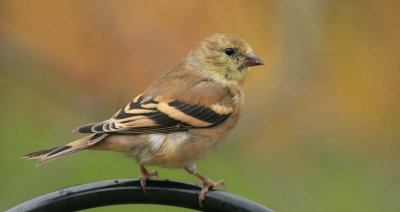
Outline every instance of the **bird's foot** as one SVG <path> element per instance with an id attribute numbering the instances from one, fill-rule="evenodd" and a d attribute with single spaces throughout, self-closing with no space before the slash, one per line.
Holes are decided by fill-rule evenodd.
<path id="1" fill-rule="evenodd" d="M 215 182 L 210 180 L 210 179 L 206 179 L 203 181 L 203 185 L 199 195 L 199 203 L 202 208 L 203 206 L 202 202 L 203 202 L 205 198 L 205 194 L 209 189 L 209 188 L 221 186 L 225 186 L 225 184 L 224 180 L 217 181 Z"/>
<path id="2" fill-rule="evenodd" d="M 150 172 L 149 173 L 145 167 L 141 165 L 141 169 L 140 182 L 141 187 L 144 193 L 146 194 L 146 192 L 145 188 L 147 179 L 151 177 L 157 177 L 158 179 L 158 174 L 156 170 L 154 170 Z"/>

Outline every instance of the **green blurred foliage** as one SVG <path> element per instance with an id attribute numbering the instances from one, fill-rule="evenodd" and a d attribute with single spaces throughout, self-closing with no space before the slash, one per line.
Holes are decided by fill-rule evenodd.
<path id="1" fill-rule="evenodd" d="M 399 1 L 319 1 L 315 0 L 249 1 L 46 1 L 8 1 L 0 2 L 0 99 L 1 103 L 0 194 L 0 210 L 53 190 L 78 184 L 105 179 L 138 177 L 139 173 L 138 165 L 133 161 L 115 153 L 89 151 L 61 159 L 36 168 L 33 162 L 18 160 L 25 153 L 61 144 L 80 137 L 70 132 L 76 126 L 105 119 L 143 90 L 158 76 L 174 64 L 203 37 L 215 32 L 227 32 L 240 35 L 251 43 L 255 52 L 267 62 L 266 66 L 256 68 L 245 84 L 246 104 L 241 121 L 222 145 L 211 154 L 199 162 L 199 169 L 214 179 L 226 179 L 230 191 L 266 205 L 277 211 L 400 211 L 398 200 L 400 193 L 400 116 L 399 110 L 400 94 L 398 86 L 400 71 L 398 55 L 400 48 Z M 161 210 L 176 211 L 173 207 L 130 205 L 98 208 L 91 211 Z M 182 170 L 171 170 L 156 167 L 162 178 L 199 182 Z"/>

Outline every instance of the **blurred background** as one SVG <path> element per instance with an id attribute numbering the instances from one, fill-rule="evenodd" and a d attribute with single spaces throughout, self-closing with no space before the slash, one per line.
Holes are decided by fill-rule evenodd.
<path id="1" fill-rule="evenodd" d="M 35 168 L 35 161 L 25 161 L 18 159 L 25 153 L 62 144 L 81 137 L 70 130 L 80 125 L 106 119 L 146 88 L 150 83 L 176 63 L 201 39 L 215 32 L 227 32 L 241 36 L 251 43 L 255 52 L 267 62 L 266 66 L 254 68 L 245 85 L 246 103 L 243 115 L 238 125 L 221 146 L 198 163 L 199 170 L 216 180 L 225 178 L 229 191 L 261 203 L 277 211 L 400 211 L 400 110 L 400 94 L 398 86 L 400 75 L 399 51 L 400 47 L 399 1 L 345 1 L 313 0 L 189 1 L 183 0 L 163 1 L 20 1 L 3 0 L 0 4 L 0 135 L 0 211 L 52 190 L 88 182 L 116 178 L 139 177 L 139 167 L 134 161 L 116 153 L 87 151 Z M 171 207 L 144 205 L 126 205 L 99 208 L 88 211 L 104 211 L 149 210 L 178 211 Z M 183 170 L 172 170 L 155 167 L 162 178 L 200 183 Z"/>

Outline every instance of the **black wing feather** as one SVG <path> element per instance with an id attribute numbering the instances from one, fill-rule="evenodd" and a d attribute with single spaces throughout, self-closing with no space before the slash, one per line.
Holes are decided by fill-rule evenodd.
<path id="1" fill-rule="evenodd" d="M 221 114 L 208 107 L 200 105 L 189 104 L 181 101 L 175 100 L 176 101 L 169 102 L 168 105 L 185 114 L 196 119 L 197 119 L 210 124 L 204 127 L 193 126 L 178 119 L 170 117 L 168 114 L 162 112 L 155 107 L 147 110 L 154 110 L 154 112 L 140 113 L 129 113 L 123 108 L 110 119 L 101 123 L 88 124 L 80 127 L 75 130 L 76 132 L 85 133 L 105 133 L 109 134 L 116 133 L 139 134 L 148 133 L 167 133 L 185 131 L 195 128 L 205 128 L 215 126 L 227 120 L 232 113 L 225 114 Z M 144 98 L 141 96 L 128 104 L 127 110 L 140 109 L 144 109 L 141 105 L 150 104 L 156 104 L 160 103 L 152 99 L 141 102 Z M 134 124 L 129 125 L 129 123 L 133 123 L 141 119 L 147 119 L 156 124 L 153 126 L 134 126 Z M 126 124 L 126 127 L 116 127 L 116 122 L 123 125 Z M 132 120 L 126 118 L 145 117 L 134 120 Z M 128 120 L 120 120 L 122 119 L 126 119 Z"/>

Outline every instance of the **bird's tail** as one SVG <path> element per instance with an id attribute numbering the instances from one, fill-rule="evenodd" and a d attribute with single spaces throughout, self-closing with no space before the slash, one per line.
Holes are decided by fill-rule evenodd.
<path id="1" fill-rule="evenodd" d="M 41 150 L 27 154 L 22 157 L 22 159 L 38 159 L 38 161 L 37 165 L 40 165 L 51 160 L 57 159 L 57 158 L 72 154 L 79 151 L 87 149 L 92 147 L 97 143 L 90 143 L 91 136 L 87 136 L 77 140 L 64 145 L 50 148 L 49 149 Z"/>

